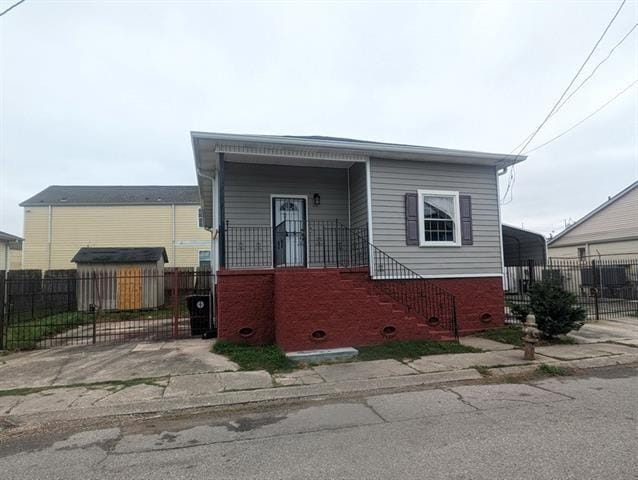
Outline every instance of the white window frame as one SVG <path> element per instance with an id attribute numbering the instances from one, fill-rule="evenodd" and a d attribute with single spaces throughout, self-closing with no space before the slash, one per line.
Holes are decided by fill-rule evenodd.
<path id="1" fill-rule="evenodd" d="M 208 249 L 198 249 L 198 260 L 197 267 L 200 268 L 201 266 L 200 254 L 203 252 L 208 252 L 209 256 L 209 264 L 211 267 L 212 269 L 212 250 Z"/>
<path id="2" fill-rule="evenodd" d="M 459 192 L 457 191 L 418 189 L 418 203 L 419 247 L 461 247 L 460 211 Z M 455 241 L 425 241 L 424 213 L 423 196 L 440 196 L 453 197 L 454 209 L 454 227 Z"/>
<path id="3" fill-rule="evenodd" d="M 198 228 L 205 228 L 204 214 L 203 209 L 202 207 L 198 207 L 196 211 L 196 224 Z"/>

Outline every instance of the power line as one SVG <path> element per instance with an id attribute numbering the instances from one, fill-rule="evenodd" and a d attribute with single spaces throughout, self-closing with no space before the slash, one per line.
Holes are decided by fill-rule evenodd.
<path id="1" fill-rule="evenodd" d="M 595 51 L 609 30 L 625 4 L 627 0 L 622 0 L 620 5 L 586 58 L 566 88 L 544 119 L 526 140 L 516 156 L 521 154 L 527 147 L 553 114 L 558 106 L 563 100 L 582 71 L 593 55 Z M 510 169 L 510 176 L 506 190 L 503 196 L 503 205 L 508 194 L 511 190 L 515 181 L 515 177 L 513 172 L 514 168 Z"/>
<path id="2" fill-rule="evenodd" d="M 0 17 L 4 15 L 14 8 L 16 7 L 25 1 L 26 0 L 21 0 L 16 3 L 12 5 L 2 12 L 0 13 Z"/>
<path id="3" fill-rule="evenodd" d="M 629 36 L 638 26 L 636 22 L 618 43 L 611 49 L 606 57 L 599 63 L 596 66 L 592 71 L 576 88 L 570 95 L 566 97 L 564 101 L 558 106 L 554 113 L 555 114 L 567 103 L 572 96 L 580 90 L 584 84 L 594 76 L 599 67 L 609 59 L 613 53 Z"/>
<path id="4" fill-rule="evenodd" d="M 589 75 L 572 91 L 556 109 L 551 116 L 553 117 L 589 80 L 593 77 L 598 69 L 611 57 L 613 53 L 631 34 L 638 26 L 638 23 L 635 23 L 629 30 L 621 39 L 619 42 L 614 45 L 603 60 L 599 62 Z M 530 138 L 532 134 L 530 134 L 515 147 L 514 147 L 510 153 L 516 150 L 522 145 Z"/>
<path id="5" fill-rule="evenodd" d="M 632 82 L 626 87 L 605 103 L 593 112 L 569 128 L 558 135 L 547 141 L 537 146 L 532 149 L 525 152 L 526 155 L 537 150 L 549 144 L 568 133 L 595 115 L 627 91 L 636 84 L 638 83 L 638 78 Z"/>

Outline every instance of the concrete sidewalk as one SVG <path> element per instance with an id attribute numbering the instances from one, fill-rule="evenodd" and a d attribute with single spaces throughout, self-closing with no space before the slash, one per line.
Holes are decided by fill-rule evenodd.
<path id="1" fill-rule="evenodd" d="M 521 350 L 508 345 L 479 338 L 463 338 L 461 343 L 483 349 L 482 353 L 433 355 L 407 361 L 387 360 L 320 365 L 287 373 L 270 374 L 265 371 L 237 371 L 238 367 L 224 357 L 210 353 L 211 342 L 189 340 L 159 344 L 137 344 L 106 348 L 44 350 L 0 357 L 0 433 L 4 424 L 36 424 L 40 422 L 128 414 L 164 412 L 194 408 L 335 395 L 371 391 L 480 380 L 486 376 L 493 377 L 531 373 L 542 363 L 574 368 L 585 368 L 638 363 L 638 348 L 614 343 L 600 343 L 588 345 L 560 345 L 537 348 L 538 358 L 533 362 L 525 361 Z"/>

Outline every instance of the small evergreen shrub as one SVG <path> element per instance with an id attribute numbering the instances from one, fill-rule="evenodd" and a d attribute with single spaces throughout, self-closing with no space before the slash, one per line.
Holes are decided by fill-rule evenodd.
<path id="1" fill-rule="evenodd" d="M 529 308 L 535 316 L 538 328 L 545 338 L 552 338 L 558 335 L 565 334 L 571 331 L 580 329 L 583 325 L 587 315 L 585 309 L 577 305 L 576 299 L 575 295 L 565 290 L 555 282 L 543 281 L 532 284 L 529 290 L 530 301 Z"/>

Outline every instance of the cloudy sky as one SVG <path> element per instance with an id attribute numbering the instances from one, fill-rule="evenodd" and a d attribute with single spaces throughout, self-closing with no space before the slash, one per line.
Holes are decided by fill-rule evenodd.
<path id="1" fill-rule="evenodd" d="M 17 204 L 50 184 L 194 184 L 195 178 L 189 136 L 191 130 L 240 133 L 324 135 L 508 153 L 542 121 L 591 49 L 620 3 L 615 0 L 596 1 L 436 2 L 346 2 L 66 1 L 27 0 L 0 19 L 0 231 L 22 232 L 22 213 Z M 634 86 L 597 115 L 559 140 L 531 154 L 517 169 L 512 198 L 503 208 L 505 222 L 546 233 L 559 231 L 567 218 L 575 220 L 638 178 L 638 86 Z M 638 78 L 638 32 L 637 28 L 575 96 L 551 119 L 529 148 L 544 142 L 581 120 Z M 628 1 L 580 78 L 585 78 L 638 20 L 638 0 Z M 3 10 L 14 1 L 0 1 Z"/>

